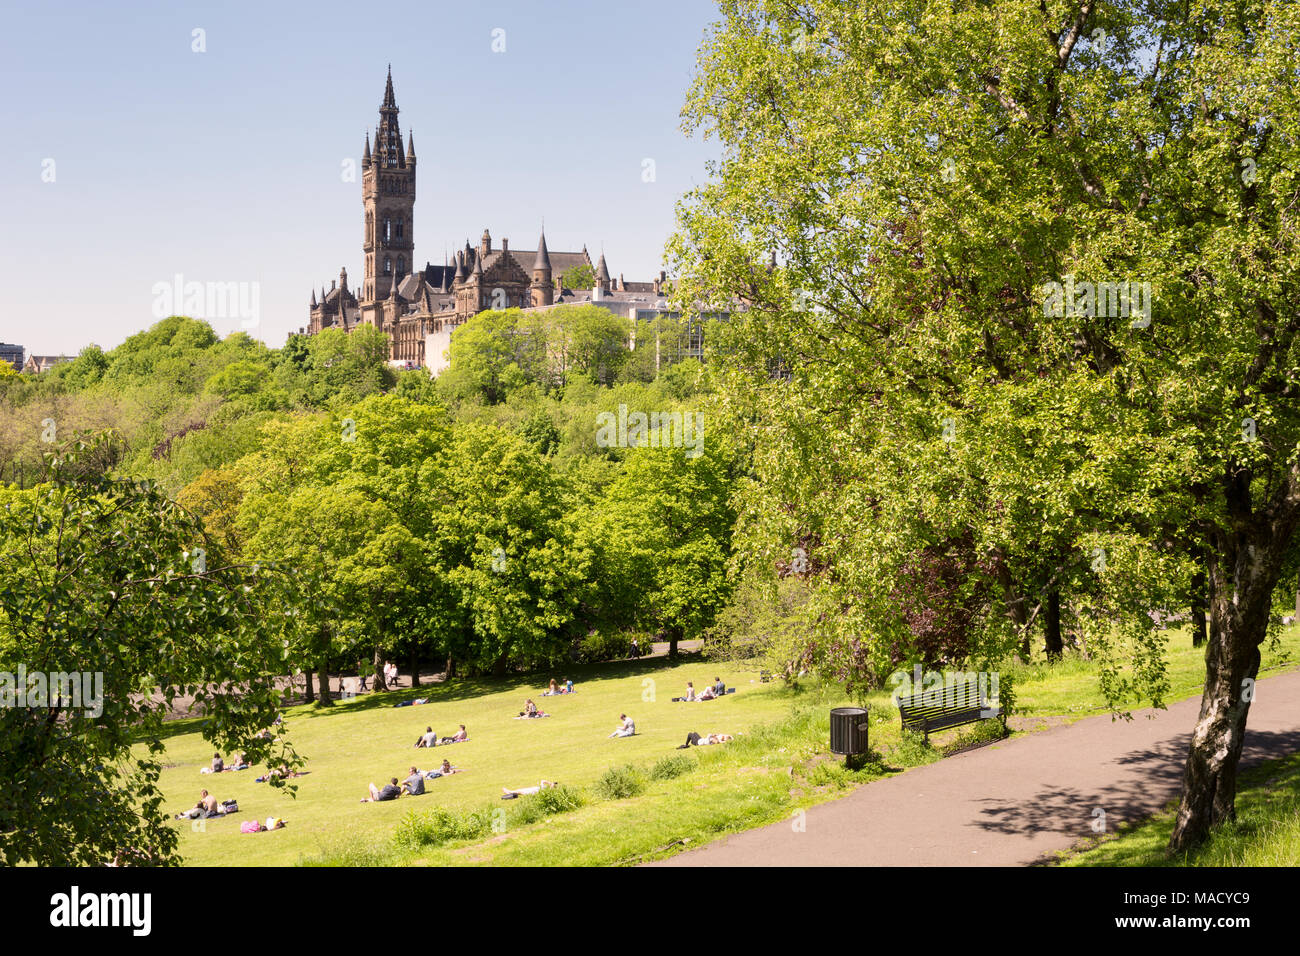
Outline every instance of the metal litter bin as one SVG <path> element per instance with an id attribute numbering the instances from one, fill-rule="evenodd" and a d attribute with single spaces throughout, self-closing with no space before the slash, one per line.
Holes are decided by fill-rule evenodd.
<path id="1" fill-rule="evenodd" d="M 856 707 L 832 708 L 830 715 L 830 749 L 832 753 L 849 757 L 865 755 L 868 751 L 868 710 Z"/>

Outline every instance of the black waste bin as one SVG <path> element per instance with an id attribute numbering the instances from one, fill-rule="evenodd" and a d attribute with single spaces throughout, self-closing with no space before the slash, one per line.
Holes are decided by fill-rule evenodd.
<path id="1" fill-rule="evenodd" d="M 868 753 L 868 710 L 856 707 L 832 708 L 830 715 L 830 749 L 832 753 L 850 756 L 862 755 Z"/>

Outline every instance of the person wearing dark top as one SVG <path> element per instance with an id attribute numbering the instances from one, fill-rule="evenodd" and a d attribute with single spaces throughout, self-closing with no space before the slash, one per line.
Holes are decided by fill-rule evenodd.
<path id="1" fill-rule="evenodd" d="M 726 692 L 726 688 L 720 677 L 715 677 L 714 694 L 719 697 L 725 696 Z"/>
<path id="2" fill-rule="evenodd" d="M 399 798 L 403 791 L 399 785 L 396 777 L 392 777 L 390 783 L 379 789 L 372 783 L 369 786 L 369 797 L 362 798 L 361 802 L 379 802 L 393 800 Z"/>
<path id="3" fill-rule="evenodd" d="M 211 766 L 211 773 L 222 773 L 224 768 L 224 763 L 220 754 L 218 753 L 214 753 Z"/>

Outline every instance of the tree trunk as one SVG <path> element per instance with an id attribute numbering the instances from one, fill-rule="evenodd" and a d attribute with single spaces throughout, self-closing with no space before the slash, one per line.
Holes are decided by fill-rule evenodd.
<path id="1" fill-rule="evenodd" d="M 320 692 L 318 705 L 322 707 L 327 707 L 333 705 L 332 697 L 329 682 L 329 674 L 328 657 L 322 661 L 319 672 L 319 680 Z"/>
<path id="2" fill-rule="evenodd" d="M 1192 578 L 1191 585 L 1192 591 L 1190 607 L 1190 613 L 1193 647 L 1202 647 L 1207 640 L 1206 597 L 1207 581 L 1205 571 L 1205 563 L 1204 549 L 1198 547 L 1192 550 L 1197 564 L 1197 569 Z"/>
<path id="3" fill-rule="evenodd" d="M 455 668 L 454 659 L 449 656 L 446 663 L 445 676 L 445 680 L 449 680 L 454 676 Z"/>
<path id="4" fill-rule="evenodd" d="M 414 649 L 410 653 L 411 686 L 416 687 L 420 686 L 420 676 L 419 672 L 420 668 L 419 655 L 418 650 Z"/>
<path id="5" fill-rule="evenodd" d="M 313 672 L 309 670 L 304 671 L 305 683 L 305 699 L 307 703 L 312 703 L 316 700 L 313 688 Z"/>
<path id="6" fill-rule="evenodd" d="M 1265 638 L 1273 588 L 1277 582 L 1281 555 L 1268 528 L 1263 528 L 1259 545 L 1244 541 L 1245 535 L 1233 535 L 1231 545 L 1207 548 L 1209 628 L 1204 693 L 1184 772 L 1183 792 L 1169 846 L 1170 853 L 1186 852 L 1204 841 L 1213 827 L 1235 818 L 1235 795 L 1238 763 L 1242 750 L 1247 717 L 1260 662 L 1260 645 Z"/>
<path id="7" fill-rule="evenodd" d="M 1063 644 L 1061 630 L 1061 603 L 1059 589 L 1053 588 L 1047 596 L 1047 601 L 1045 609 L 1045 635 L 1046 655 L 1049 662 L 1059 661 L 1063 653 Z"/>
<path id="8" fill-rule="evenodd" d="M 506 677 L 508 660 L 508 652 L 504 652 L 494 661 L 492 673 L 494 677 Z"/>
<path id="9" fill-rule="evenodd" d="M 373 666 L 374 672 L 373 689 L 376 691 L 386 691 L 388 688 L 383 673 L 383 661 L 380 650 L 377 647 L 373 656 Z"/>

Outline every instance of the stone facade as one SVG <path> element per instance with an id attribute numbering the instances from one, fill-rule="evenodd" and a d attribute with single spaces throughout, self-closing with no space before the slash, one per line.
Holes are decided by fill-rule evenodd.
<path id="1" fill-rule="evenodd" d="M 435 373 L 444 367 L 452 330 L 485 309 L 543 309 L 567 302 L 590 302 L 633 318 L 640 309 L 655 308 L 665 275 L 651 282 L 631 283 L 611 279 L 604 255 L 594 264 L 585 246 L 578 252 L 549 251 L 543 231 L 534 250 L 511 249 L 507 238 L 496 248 L 487 228 L 475 247 L 469 241 L 441 266 L 414 267 L 414 208 L 416 196 L 416 155 L 412 134 L 403 146 L 390 68 L 376 132 L 365 140 L 362 181 L 364 270 L 360 287 L 355 292 L 349 288 L 345 268 L 330 288 L 311 293 L 308 325 L 299 331 L 310 335 L 335 326 L 351 332 L 358 324 L 371 324 L 390 336 L 392 361 L 412 367 L 424 366 Z M 559 280 L 569 270 L 585 264 L 596 273 L 595 288 L 576 292 L 562 287 Z"/>

